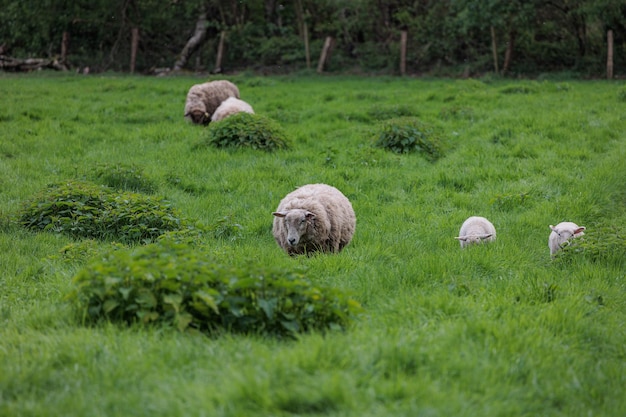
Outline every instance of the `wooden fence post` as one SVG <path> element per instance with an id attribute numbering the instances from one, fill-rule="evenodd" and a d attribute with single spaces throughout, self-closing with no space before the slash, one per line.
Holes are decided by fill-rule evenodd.
<path id="1" fill-rule="evenodd" d="M 135 72 L 137 52 L 139 39 L 139 30 L 136 26 L 131 29 L 131 51 L 130 72 L 131 74 Z"/>
<path id="2" fill-rule="evenodd" d="M 67 56 L 69 45 L 69 32 L 65 31 L 64 30 L 62 35 L 61 54 L 61 60 L 60 58 L 61 63 L 66 64 Z"/>
<path id="3" fill-rule="evenodd" d="M 307 21 L 304 21 L 303 26 L 303 33 L 305 50 L 306 62 L 307 69 L 311 69 L 311 61 L 310 54 L 309 41 L 308 26 L 306 22 Z"/>
<path id="4" fill-rule="evenodd" d="M 213 72 L 216 73 L 221 73 L 222 69 L 222 64 L 223 56 L 226 31 L 222 31 L 220 35 L 217 54 L 215 67 Z"/>
<path id="5" fill-rule="evenodd" d="M 491 28 L 492 48 L 493 59 L 496 76 L 499 72 L 498 60 L 497 51 L 497 45 L 496 38 L 495 29 L 492 25 Z"/>
<path id="6" fill-rule="evenodd" d="M 407 45 L 407 32 L 408 31 L 405 30 L 401 31 L 400 54 L 400 71 L 401 75 L 405 75 L 406 73 L 406 67 Z"/>
<path id="7" fill-rule="evenodd" d="M 607 45 L 608 43 L 607 49 L 608 47 L 607 54 L 607 79 L 612 79 L 613 77 L 613 32 L 612 30 L 608 30 L 607 35 Z"/>

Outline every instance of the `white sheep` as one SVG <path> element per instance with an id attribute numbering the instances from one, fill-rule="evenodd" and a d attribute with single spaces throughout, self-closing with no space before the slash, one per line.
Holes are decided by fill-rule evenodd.
<path id="1" fill-rule="evenodd" d="M 459 236 L 455 238 L 460 241 L 461 249 L 468 245 L 472 244 L 492 241 L 496 239 L 496 230 L 493 224 L 487 218 L 476 216 L 472 216 L 465 220 L 460 229 Z"/>
<path id="2" fill-rule="evenodd" d="M 324 184 L 310 184 L 301 187 L 286 195 L 280 202 L 276 211 L 272 213 L 275 217 L 273 223 L 273 234 L 278 245 L 290 255 L 307 254 L 318 251 L 325 252 L 340 252 L 351 240 L 355 231 L 356 223 L 356 217 L 350 201 L 337 188 Z"/>
<path id="3" fill-rule="evenodd" d="M 211 117 L 215 111 L 223 101 L 231 97 L 239 98 L 240 94 L 236 85 L 229 81 L 225 80 L 214 81 L 193 85 L 188 92 L 185 105 L 185 118 L 190 121 L 197 124 L 207 124 L 211 121 Z"/>
<path id="4" fill-rule="evenodd" d="M 572 222 L 561 222 L 555 226 L 551 225 L 549 227 L 551 231 L 548 244 L 550 249 L 550 254 L 553 258 L 559 250 L 564 246 L 569 243 L 569 240 L 573 238 L 577 238 L 585 234 L 583 232 L 586 228 L 583 226 L 579 226 Z"/>
<path id="5" fill-rule="evenodd" d="M 211 117 L 211 122 L 219 121 L 237 113 L 244 112 L 253 114 L 254 113 L 253 109 L 250 104 L 244 101 L 234 97 L 229 97 L 218 106 Z"/>

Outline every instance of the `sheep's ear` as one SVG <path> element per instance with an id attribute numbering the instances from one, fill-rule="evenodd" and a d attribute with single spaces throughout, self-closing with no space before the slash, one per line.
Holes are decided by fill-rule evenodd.
<path id="1" fill-rule="evenodd" d="M 556 230 L 554 226 L 552 225 L 549 226 L 549 227 L 551 230 L 556 232 Z"/>
<path id="2" fill-rule="evenodd" d="M 465 237 L 455 237 L 456 240 L 465 241 L 466 241 L 467 238 Z"/>
<path id="3" fill-rule="evenodd" d="M 574 234 L 578 234 L 582 232 L 587 229 L 583 226 L 578 227 L 580 228 L 574 230 Z"/>
<path id="4" fill-rule="evenodd" d="M 271 214 L 277 217 L 282 217 L 280 218 L 286 217 L 287 212 L 274 212 Z"/>
<path id="5" fill-rule="evenodd" d="M 483 240 L 491 237 L 494 234 L 486 234 L 479 236 L 480 239 Z"/>
<path id="6" fill-rule="evenodd" d="M 314 213 L 307 211 L 305 215 L 308 220 L 312 220 L 316 218 L 316 215 Z"/>

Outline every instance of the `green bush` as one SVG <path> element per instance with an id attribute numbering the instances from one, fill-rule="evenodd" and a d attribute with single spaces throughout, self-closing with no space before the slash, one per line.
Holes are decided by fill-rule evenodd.
<path id="1" fill-rule="evenodd" d="M 259 115 L 242 112 L 233 115 L 217 122 L 210 123 L 208 127 L 208 144 L 215 147 L 222 148 L 248 148 L 268 151 L 272 151 L 289 148 L 289 142 L 284 131 L 277 123 L 270 119 Z"/>
<path id="2" fill-rule="evenodd" d="M 422 154 L 429 160 L 434 161 L 438 159 L 442 156 L 441 137 L 433 126 L 415 118 L 407 117 L 400 118 L 392 119 L 383 123 L 376 145 L 396 153 L 407 153 L 416 151 Z"/>
<path id="3" fill-rule="evenodd" d="M 626 263 L 626 227 L 617 225 L 619 226 L 604 226 L 588 228 L 583 236 L 568 241 L 557 253 L 555 257 L 555 261 L 569 263 L 575 257 L 582 257 L 595 262 L 611 262 L 618 266 L 624 266 Z"/>
<path id="4" fill-rule="evenodd" d="M 73 278 L 75 288 L 68 297 L 87 321 L 109 320 L 113 322 L 172 325 L 180 330 L 195 330 L 215 334 L 226 331 L 238 333 L 254 333 L 281 336 L 292 336 L 300 332 L 331 329 L 345 329 L 362 307 L 337 289 L 315 287 L 299 273 L 255 265 L 226 266 L 194 246 L 163 240 L 157 244 L 152 244 L 129 250 L 118 250 L 90 263 Z"/>
<path id="5" fill-rule="evenodd" d="M 24 205 L 19 216 L 19 223 L 29 229 L 65 233 L 77 238 L 92 238 L 106 240 L 114 240 L 124 243 L 150 242 L 165 232 L 194 226 L 188 225 L 164 199 L 128 192 L 117 192 L 107 187 L 97 185 L 87 182 L 71 181 L 64 183 L 52 185 Z"/>
<path id="6" fill-rule="evenodd" d="M 101 164 L 96 167 L 92 174 L 92 178 L 99 181 L 105 185 L 112 188 L 125 191 L 152 193 L 156 191 L 157 187 L 155 183 L 145 175 L 140 167 L 133 165 L 119 164 Z"/>

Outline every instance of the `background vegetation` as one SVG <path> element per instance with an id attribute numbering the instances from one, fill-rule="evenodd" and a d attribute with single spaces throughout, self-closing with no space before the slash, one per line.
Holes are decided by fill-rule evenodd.
<path id="1" fill-rule="evenodd" d="M 25 416 L 143 415 L 156 416 L 322 415 L 327 416 L 537 416 L 621 415 L 626 406 L 623 388 L 626 384 L 626 229 L 626 87 L 623 83 L 566 81 L 562 80 L 509 81 L 487 78 L 456 81 L 381 77 L 233 77 L 243 96 L 259 114 L 280 124 L 292 146 L 277 151 L 206 147 L 208 128 L 187 124 L 182 117 L 187 88 L 203 79 L 193 77 L 78 76 L 54 74 L 0 76 L 0 415 Z M 365 313 L 344 331 L 306 333 L 293 340 L 225 332 L 211 337 L 164 324 L 148 325 L 84 321 L 67 297 L 78 289 L 74 278 L 90 279 L 89 269 L 108 259 L 135 259 L 125 251 L 145 248 L 142 243 L 125 243 L 112 239 L 76 238 L 70 234 L 30 230 L 19 224 L 19 214 L 47 185 L 81 180 L 165 200 L 183 218 L 206 225 L 201 235 L 177 235 L 210 254 L 206 259 L 245 274 L 253 264 L 306 277 L 315 286 L 345 293 L 362 305 Z M 299 185 L 321 181 L 339 187 L 352 202 L 358 219 L 353 242 L 339 254 L 290 258 L 272 240 L 272 214 L 282 197 Z M 401 115 L 437 131 L 438 159 L 418 151 L 397 153 L 377 145 L 383 131 Z M 587 227 L 584 244 L 551 261 L 548 248 L 549 225 L 571 220 Z M 473 214 L 490 218 L 499 232 L 495 243 L 462 250 L 455 238 L 463 221 Z"/>
<path id="2" fill-rule="evenodd" d="M 226 34 L 221 70 L 231 72 L 245 69 L 273 73 L 286 73 L 307 68 L 305 38 L 309 43 L 312 69 L 316 67 L 326 37 L 331 36 L 336 41 L 326 71 L 396 74 L 400 71 L 400 31 L 407 30 L 407 73 L 456 75 L 495 72 L 492 43 L 496 42 L 498 71 L 513 75 L 535 76 L 544 72 L 563 71 L 580 76 L 604 77 L 607 59 L 607 31 L 612 29 L 615 39 L 615 75 L 623 76 L 626 65 L 626 4 L 620 0 L 440 0 L 298 0 L 282 2 L 274 0 L 41 0 L 36 1 L 0 0 L 0 51 L 0 55 L 47 57 L 59 56 L 64 32 L 68 35 L 67 65 L 77 69 L 128 71 L 130 64 L 132 29 L 139 30 L 139 49 L 137 54 L 136 71 L 151 72 L 158 68 L 172 68 L 198 27 L 205 29 L 197 49 L 185 66 L 188 70 L 215 71 L 220 33 Z"/>

